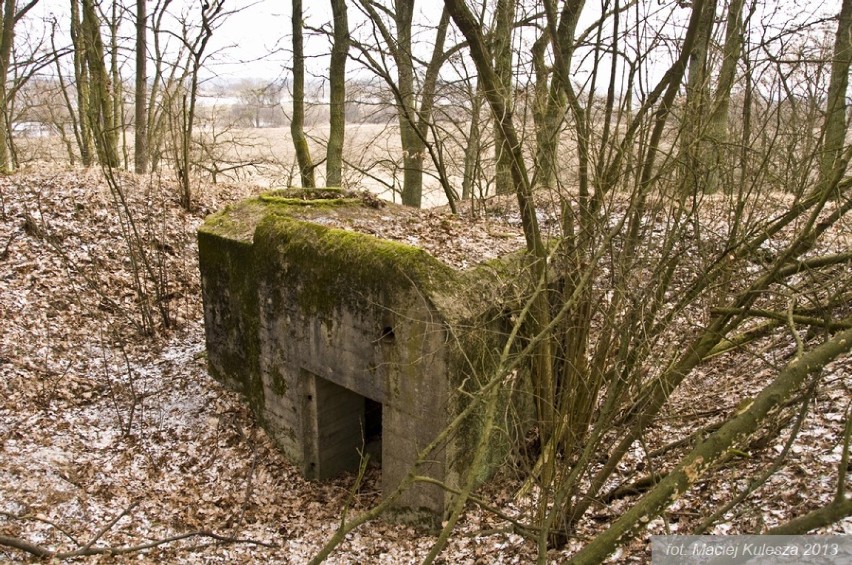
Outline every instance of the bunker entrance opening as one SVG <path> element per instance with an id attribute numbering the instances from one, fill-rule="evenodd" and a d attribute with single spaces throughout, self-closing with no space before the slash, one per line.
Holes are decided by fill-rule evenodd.
<path id="1" fill-rule="evenodd" d="M 358 472 L 362 456 L 369 455 L 371 462 L 381 464 L 382 438 L 382 404 L 321 377 L 302 370 L 303 381 L 305 385 L 303 420 L 305 435 L 304 471 L 307 477 L 321 480 L 331 478 L 345 472 Z"/>
<path id="2" fill-rule="evenodd" d="M 364 413 L 363 442 L 365 454 L 369 454 L 371 463 L 381 465 L 382 445 L 382 405 L 380 402 L 364 397 Z"/>

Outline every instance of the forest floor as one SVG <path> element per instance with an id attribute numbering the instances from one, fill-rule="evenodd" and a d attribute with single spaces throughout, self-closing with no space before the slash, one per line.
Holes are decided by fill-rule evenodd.
<path id="1" fill-rule="evenodd" d="M 357 490 L 353 475 L 324 482 L 307 482 L 280 454 L 238 397 L 210 378 L 206 369 L 195 230 L 205 215 L 260 188 L 225 184 L 199 189 L 192 213 L 179 209 L 173 187 L 165 180 L 121 176 L 127 205 L 118 202 L 98 171 L 56 171 L 44 165 L 0 179 L 0 534 L 55 552 L 93 552 L 152 545 L 121 556 L 105 554 L 85 557 L 92 562 L 251 562 L 306 563 L 337 529 L 343 507 L 355 514 L 378 501 L 379 471 L 373 467 Z M 765 486 L 707 532 L 719 534 L 756 533 L 829 502 L 836 488 L 844 412 L 852 395 L 852 361 L 846 356 L 832 364 L 782 468 Z M 740 399 L 758 392 L 775 374 L 764 360 L 727 355 L 685 383 L 671 407 L 664 431 L 653 438 L 660 445 L 731 413 Z M 496 221 L 447 220 L 440 212 L 408 212 L 404 221 L 389 218 L 373 228 L 377 234 L 447 251 L 447 260 L 462 267 L 472 257 L 519 248 L 523 240 L 512 218 Z M 647 534 L 684 531 L 743 486 L 784 449 L 784 433 L 742 458 L 734 460 L 675 503 L 666 517 L 648 523 Z M 527 563 L 535 558 L 535 545 L 513 532 L 506 522 L 471 505 L 441 557 L 444 563 Z M 436 536 L 407 526 L 376 521 L 351 533 L 327 563 L 417 563 L 428 551 Z M 561 562 L 636 499 L 627 497 L 600 507 L 568 546 L 549 557 Z M 514 498 L 519 479 L 503 473 L 478 494 L 511 515 L 523 513 Z M 648 562 L 650 553 L 647 535 L 619 551 L 613 562 Z M 151 313 L 140 309 L 139 292 L 153 293 L 144 269 L 161 281 L 162 297 Z M 0 545 L 0 561 L 27 561 L 32 555 Z M 852 520 L 848 519 L 822 531 L 852 535 Z M 790 347 L 780 347 L 773 354 L 780 363 Z"/>

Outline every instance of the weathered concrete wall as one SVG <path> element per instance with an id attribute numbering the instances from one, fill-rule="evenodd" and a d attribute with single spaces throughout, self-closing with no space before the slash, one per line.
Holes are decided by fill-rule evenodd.
<path id="1" fill-rule="evenodd" d="M 316 214 L 351 213 L 361 205 L 358 201 L 324 198 L 306 203 L 278 194 L 244 202 L 209 218 L 198 232 L 209 365 L 214 377 L 245 395 L 262 425 L 306 477 L 320 479 L 357 468 L 363 446 L 365 397 L 382 404 L 382 487 L 385 494 L 400 484 L 417 460 L 417 456 L 464 406 L 467 397 L 456 392 L 460 385 L 470 381 L 471 372 L 485 370 L 488 360 L 469 363 L 474 351 L 463 351 L 453 328 L 472 316 L 470 299 L 456 303 L 447 296 L 461 292 L 465 278 L 421 250 L 361 234 L 329 228 L 305 220 Z M 469 463 L 471 444 L 479 438 L 475 429 L 468 429 L 437 451 L 416 472 L 455 486 Z M 441 516 L 450 498 L 439 487 L 420 483 L 406 492 L 397 503 L 400 509 Z M 501 337 L 500 331 L 468 340 L 473 350 Z M 494 460 L 479 473 L 485 477 L 505 452 L 495 445 Z M 319 196 L 336 195 L 320 191 Z"/>

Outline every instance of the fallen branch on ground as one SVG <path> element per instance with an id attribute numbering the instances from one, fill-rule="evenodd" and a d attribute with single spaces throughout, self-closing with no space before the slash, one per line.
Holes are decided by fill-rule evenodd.
<path id="1" fill-rule="evenodd" d="M 40 558 L 68 559 L 78 557 L 101 555 L 125 555 L 143 551 L 174 542 L 195 537 L 204 537 L 213 539 L 219 542 L 228 544 L 243 543 L 273 548 L 278 546 L 275 544 L 249 539 L 224 536 L 208 531 L 199 530 L 173 536 L 138 545 L 113 547 L 114 546 L 85 546 L 73 551 L 59 552 L 50 549 L 18 538 L 0 535 L 0 545 L 20 550 Z"/>

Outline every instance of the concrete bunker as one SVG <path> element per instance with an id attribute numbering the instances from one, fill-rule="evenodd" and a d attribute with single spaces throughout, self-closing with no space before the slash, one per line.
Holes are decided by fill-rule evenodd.
<path id="1" fill-rule="evenodd" d="M 380 209 L 373 200 L 331 189 L 305 190 L 276 190 L 231 206 L 207 219 L 198 232 L 206 338 L 210 372 L 216 379 L 244 395 L 262 426 L 308 479 L 323 479 L 357 469 L 364 453 L 381 462 L 383 494 L 396 488 L 416 464 L 418 472 L 454 489 L 469 471 L 483 481 L 503 462 L 511 441 L 508 422 L 501 422 L 489 439 L 488 460 L 478 469 L 470 469 L 470 455 L 482 435 L 476 412 L 422 461 L 418 456 L 467 405 L 473 392 L 493 374 L 494 356 L 506 338 L 500 317 L 501 301 L 495 298 L 499 278 L 506 275 L 508 262 L 496 261 L 462 271 L 451 268 L 419 248 L 336 227 L 352 218 L 395 213 L 393 204 Z M 397 517 L 440 520 L 452 496 L 435 484 L 416 483 L 396 501 Z M 518 399 L 516 387 L 506 386 L 500 401 L 503 406 Z"/>

